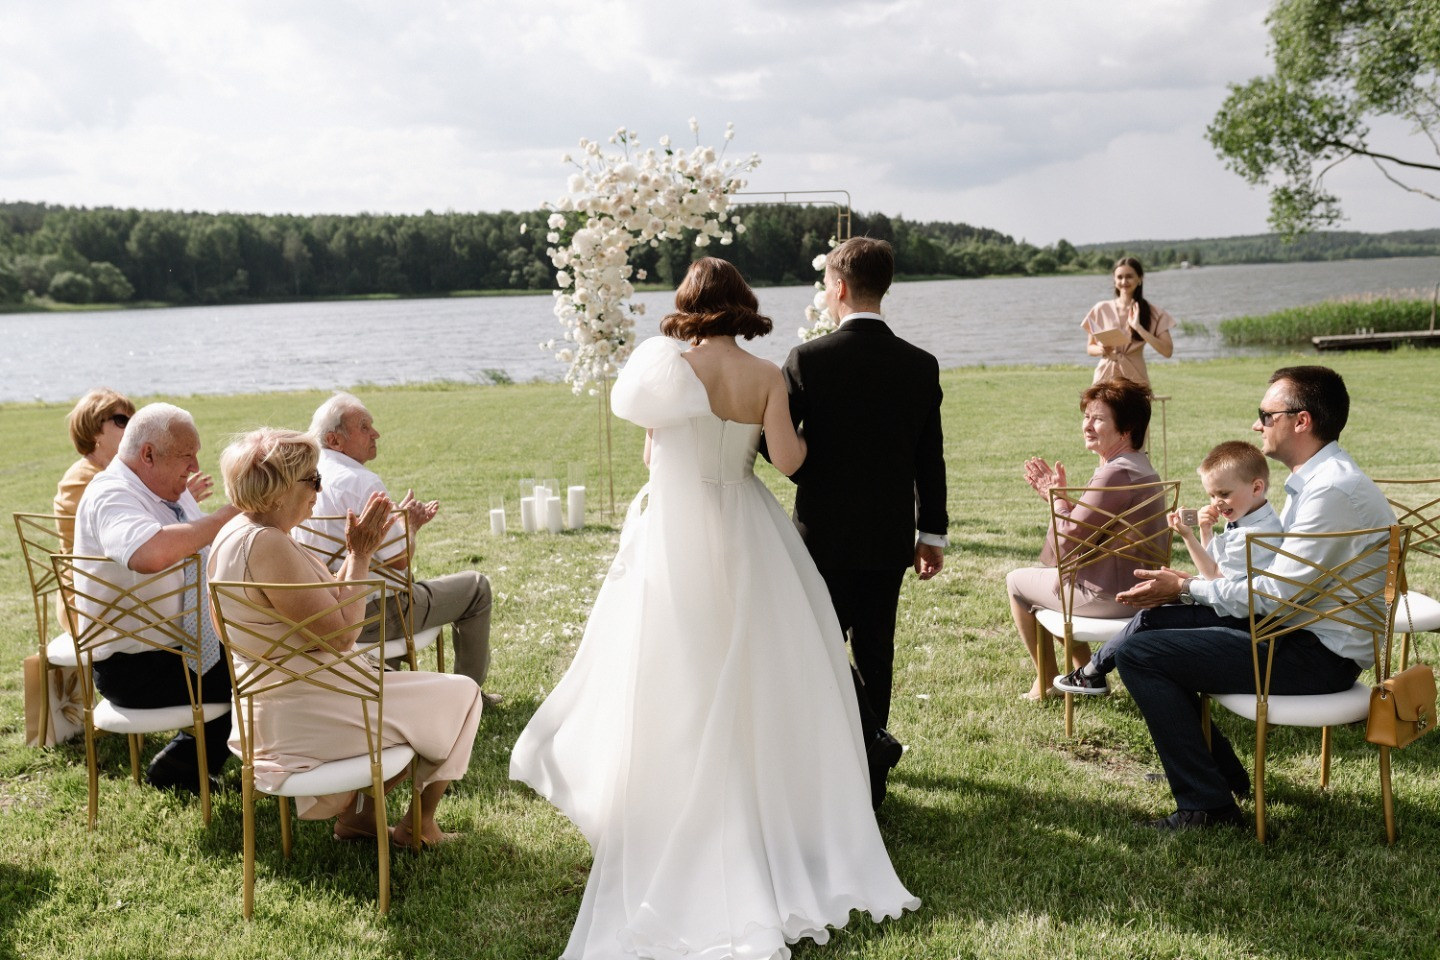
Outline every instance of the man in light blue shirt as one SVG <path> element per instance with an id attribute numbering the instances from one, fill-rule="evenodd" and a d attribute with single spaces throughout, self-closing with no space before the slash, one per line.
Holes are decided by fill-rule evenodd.
<path id="1" fill-rule="evenodd" d="M 1254 692 L 1255 681 L 1249 630 L 1218 626 L 1188 629 L 1158 630 L 1137 634 L 1117 654 L 1119 672 L 1148 725 L 1178 807 L 1174 813 L 1149 825 L 1168 830 L 1240 823 L 1242 818 L 1233 796 L 1248 793 L 1249 785 L 1227 739 L 1214 727 L 1209 748 L 1203 736 L 1198 693 Z M 1337 443 L 1348 418 L 1349 396 L 1341 376 L 1320 365 L 1282 368 L 1272 375 L 1253 428 L 1262 435 L 1262 452 L 1291 469 L 1280 519 L 1284 532 L 1297 535 L 1386 527 L 1397 521 L 1384 495 Z M 1374 661 L 1370 634 L 1330 622 L 1288 634 L 1274 649 L 1272 693 L 1279 695 L 1335 693 L 1349 688 L 1362 669 Z M 1167 568 L 1136 572 L 1143 582 L 1116 598 L 1142 608 L 1173 602 L 1202 604 L 1227 617 L 1247 617 L 1250 583 L 1245 580 L 1205 580 Z M 1292 540 L 1294 553 L 1322 566 L 1331 566 L 1355 551 L 1357 544 L 1345 538 Z M 1280 587 L 1288 575 L 1308 582 L 1314 575 L 1295 560 L 1277 555 L 1266 576 L 1255 579 L 1256 592 L 1288 594 L 1295 590 Z"/>

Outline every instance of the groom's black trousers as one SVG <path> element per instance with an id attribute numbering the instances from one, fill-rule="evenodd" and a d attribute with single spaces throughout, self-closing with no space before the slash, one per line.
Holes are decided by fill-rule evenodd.
<path id="1" fill-rule="evenodd" d="M 907 567 L 891 570 L 821 570 L 839 620 L 843 635 L 850 645 L 857 676 L 857 689 L 863 730 L 867 744 L 874 729 L 887 727 L 890 708 L 893 671 L 895 622 L 900 589 Z"/>

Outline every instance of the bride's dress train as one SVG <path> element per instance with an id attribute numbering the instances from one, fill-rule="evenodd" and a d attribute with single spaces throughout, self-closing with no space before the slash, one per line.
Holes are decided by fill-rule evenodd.
<path id="1" fill-rule="evenodd" d="M 513 751 L 510 774 L 545 795 L 579 827 L 591 845 L 595 860 L 564 958 L 685 958 L 689 960 L 788 958 L 787 944 L 806 936 L 822 942 L 858 908 L 888 918 L 920 905 L 894 874 L 873 815 L 855 696 L 840 631 L 826 588 L 790 520 L 752 470 L 761 427 L 716 419 L 702 384 L 680 354 L 685 345 L 659 336 L 639 346 L 615 385 L 611 400 L 617 415 L 654 430 L 650 482 L 629 508 L 619 548 L 570 669 L 524 729 Z"/>

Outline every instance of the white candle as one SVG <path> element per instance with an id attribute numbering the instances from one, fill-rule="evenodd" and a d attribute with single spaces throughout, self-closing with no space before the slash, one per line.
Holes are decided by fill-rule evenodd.
<path id="1" fill-rule="evenodd" d="M 551 496 L 546 499 L 545 506 L 547 529 L 552 533 L 559 533 L 562 529 L 562 506 L 559 496 Z"/>
<path id="2" fill-rule="evenodd" d="M 503 535 L 506 531 L 506 523 L 505 512 L 503 508 L 494 508 L 489 511 L 491 532 L 497 535 Z"/>
<path id="3" fill-rule="evenodd" d="M 547 498 L 553 494 L 548 488 L 538 483 L 534 488 L 533 493 L 538 509 L 543 511 Z"/>
<path id="4" fill-rule="evenodd" d="M 568 522 L 570 529 L 579 529 L 584 526 L 585 518 L 585 503 L 586 487 L 582 485 L 570 485 L 567 492 Z"/>
<path id="5" fill-rule="evenodd" d="M 537 531 L 537 521 L 535 505 L 535 499 L 532 495 L 520 498 L 522 530 L 527 533 L 533 533 Z"/>

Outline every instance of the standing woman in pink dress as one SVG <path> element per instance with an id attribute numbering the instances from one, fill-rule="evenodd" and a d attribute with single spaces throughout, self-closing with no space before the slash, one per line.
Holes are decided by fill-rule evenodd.
<path id="1" fill-rule="evenodd" d="M 1087 354 L 1100 358 L 1092 383 L 1121 377 L 1147 387 L 1149 380 L 1143 353 L 1147 344 L 1168 359 L 1173 353 L 1173 344 L 1170 331 L 1177 323 L 1168 312 L 1148 302 L 1143 295 L 1144 268 L 1138 258 L 1124 257 L 1116 262 L 1113 269 L 1115 299 L 1098 302 L 1081 322 L 1088 335 Z"/>

